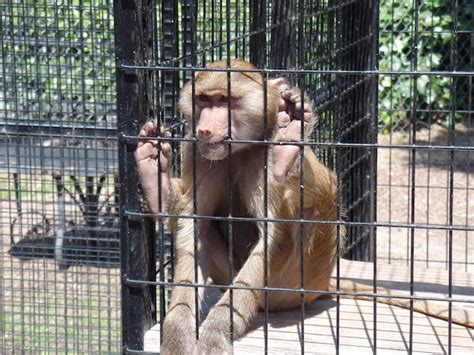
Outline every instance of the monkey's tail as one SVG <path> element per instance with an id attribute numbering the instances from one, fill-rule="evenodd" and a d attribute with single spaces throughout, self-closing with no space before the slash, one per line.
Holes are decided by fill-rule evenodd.
<path id="1" fill-rule="evenodd" d="M 449 310 L 448 306 L 442 306 L 426 300 L 413 300 L 413 310 L 426 315 L 447 321 L 449 321 Z M 375 300 L 380 303 L 400 307 L 406 309 L 410 309 L 410 300 L 403 298 L 393 298 L 399 296 L 406 297 L 406 295 L 400 292 L 392 291 L 382 287 L 377 287 L 376 295 L 388 295 L 392 297 L 375 297 Z M 451 314 L 451 321 L 456 324 L 470 328 L 474 328 L 474 319 L 472 315 L 469 311 L 452 307 Z M 341 279 L 339 285 L 339 290 L 345 292 L 353 292 L 374 293 L 374 289 L 372 286 L 359 283 L 345 279 Z M 345 298 L 353 298 L 361 300 L 366 300 L 373 301 L 374 297 L 363 295 L 358 295 L 356 296 L 341 296 Z M 336 279 L 332 278 L 330 282 L 329 289 L 331 291 L 337 291 Z"/>

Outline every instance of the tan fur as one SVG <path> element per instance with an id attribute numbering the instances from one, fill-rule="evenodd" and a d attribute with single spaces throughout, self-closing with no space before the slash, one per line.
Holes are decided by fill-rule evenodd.
<path id="1" fill-rule="evenodd" d="M 449 309 L 447 303 L 443 305 L 429 301 L 423 300 L 413 300 L 413 310 L 416 312 L 447 321 L 449 321 Z M 403 298 L 397 298 L 397 296 L 407 296 L 405 294 L 377 286 L 376 292 L 377 296 L 386 295 L 391 297 L 377 297 L 376 301 L 380 303 L 396 306 L 406 309 L 410 309 L 410 300 Z M 474 319 L 470 316 L 470 312 L 466 310 L 462 310 L 453 306 L 452 308 L 451 319 L 452 323 L 470 328 L 474 328 Z M 350 280 L 340 279 L 339 290 L 346 292 L 369 293 L 369 294 L 374 293 L 374 288 L 371 286 L 357 283 Z M 357 294 L 356 299 L 373 301 L 374 297 L 358 295 Z M 333 291 L 337 290 L 336 280 L 332 279 L 330 285 L 329 290 Z M 352 298 L 354 296 L 346 296 Z"/>
<path id="2" fill-rule="evenodd" d="M 242 149 L 234 149 L 233 143 L 231 157 L 233 206 L 229 206 L 229 159 L 210 161 L 197 155 L 195 168 L 197 216 L 227 216 L 232 212 L 232 216 L 265 218 L 264 184 L 265 146 L 248 144 Z M 300 227 L 304 232 L 304 288 L 310 290 L 327 290 L 336 256 L 336 229 L 334 225 L 267 222 L 267 231 L 269 267 L 268 272 L 268 287 L 297 288 L 301 287 L 300 272 Z M 231 97 L 238 100 L 238 104 L 232 111 L 233 139 L 262 139 L 265 135 L 270 139 L 274 134 L 276 113 L 278 109 L 279 92 L 269 84 L 267 91 L 267 129 L 265 133 L 262 114 L 264 110 L 263 79 L 257 72 L 231 73 Z M 233 285 L 257 288 L 264 287 L 264 222 L 233 222 L 233 258 L 234 270 Z M 304 149 L 304 218 L 313 221 L 332 221 L 336 219 L 336 179 L 333 173 L 321 164 L 310 149 Z M 216 283 L 228 284 L 231 278 L 228 272 L 228 223 L 199 220 L 199 274 L 210 277 Z M 170 311 L 165 321 L 163 352 L 178 353 L 191 349 L 194 341 L 194 333 L 188 338 L 183 333 L 183 328 L 189 328 L 196 315 L 193 288 L 175 287 L 172 293 Z M 281 184 L 272 178 L 272 161 L 268 159 L 267 217 L 300 220 L 300 176 L 297 170 Z M 228 290 L 201 325 L 197 353 L 224 352 L 231 350 L 229 307 L 230 309 L 230 294 Z M 192 219 L 178 219 L 170 222 L 176 241 L 176 271 L 174 277 L 175 283 L 194 283 L 194 229 Z M 171 179 L 170 214 L 192 214 L 193 178 L 193 143 L 182 145 L 182 179 Z M 251 320 L 263 305 L 263 295 L 262 291 L 233 290 L 234 338 L 243 335 Z M 227 72 L 198 72 L 196 76 L 195 95 L 212 95 L 217 92 L 227 96 Z M 269 310 L 279 310 L 297 307 L 301 301 L 301 294 L 289 292 L 269 292 Z M 189 82 L 183 88 L 179 108 L 187 118 L 191 121 L 191 108 L 192 86 Z M 253 69 L 253 65 L 240 61 L 231 61 L 231 68 Z M 210 68 L 227 68 L 227 61 L 213 63 Z M 317 298 L 316 294 L 305 294 L 305 302 L 310 302 Z M 180 317 L 186 314 L 193 320 L 184 322 Z M 196 121 L 199 126 L 200 108 L 196 112 Z M 227 124 L 227 116 L 220 119 Z"/>
<path id="3" fill-rule="evenodd" d="M 199 142 L 182 144 L 182 177 L 170 179 L 169 211 L 172 215 L 205 216 L 268 218 L 268 223 L 258 222 L 232 221 L 232 234 L 229 239 L 229 224 L 225 221 L 215 221 L 208 219 L 197 219 L 197 231 L 191 218 L 171 219 L 170 224 L 175 238 L 176 260 L 174 282 L 180 284 L 204 283 L 209 276 L 217 284 L 230 284 L 257 289 L 264 287 L 264 273 L 265 238 L 268 243 L 268 287 L 300 288 L 301 253 L 304 253 L 304 289 L 309 290 L 328 290 L 336 257 L 337 237 L 342 248 L 344 244 L 344 227 L 337 236 L 335 224 L 316 223 L 337 220 L 337 199 L 336 176 L 320 162 L 310 148 L 304 148 L 304 189 L 301 189 L 299 164 L 283 182 L 277 182 L 272 175 L 273 163 L 271 159 L 265 160 L 265 149 L 264 145 L 232 143 L 232 156 L 216 155 L 216 159 L 205 158 L 198 149 L 193 153 L 194 147 L 203 143 L 204 138 L 199 136 Z M 262 76 L 255 72 L 231 72 L 231 93 L 228 94 L 227 71 L 215 72 L 197 71 L 195 78 L 195 95 L 224 96 L 232 98 L 232 139 L 258 140 L 275 137 L 275 123 L 280 95 L 277 88 L 269 84 L 267 91 L 267 131 L 264 130 L 264 93 Z M 195 336 L 195 289 L 191 287 L 175 287 L 172 292 L 169 312 L 164 321 L 162 354 L 205 353 L 230 353 L 232 349 L 230 314 L 230 291 L 226 291 L 201 325 L 197 343 Z M 232 293 L 233 321 L 233 337 L 237 338 L 244 334 L 256 312 L 264 306 L 263 291 L 235 289 Z M 219 107 L 194 107 L 197 128 L 204 125 L 213 133 L 207 141 L 218 142 L 227 139 L 224 127 L 228 122 L 227 111 L 221 103 Z M 294 292 L 281 292 L 271 291 L 268 298 L 269 310 L 285 310 L 300 306 L 301 294 Z M 188 82 L 182 90 L 179 108 L 188 120 L 192 120 L 192 85 Z M 233 69 L 254 69 L 254 65 L 234 59 L 230 64 Z M 233 245 L 233 276 L 228 273 L 229 247 L 230 238 Z M 212 63 L 208 68 L 227 69 L 227 61 Z M 309 303 L 318 297 L 318 293 L 304 294 L 304 302 Z M 264 165 L 268 166 L 268 190 L 264 191 Z M 295 223 L 271 222 L 272 218 L 295 220 Z M 193 187 L 196 187 L 196 211 L 193 210 Z M 195 255 L 194 235 L 198 237 L 198 254 Z M 303 212 L 300 208 L 301 191 L 304 191 Z M 210 153 L 219 146 L 207 146 L 206 154 Z M 304 251 L 300 250 L 302 230 L 304 237 Z M 314 223 L 308 224 L 297 223 L 303 218 Z M 198 257 L 198 270 L 193 270 Z M 273 150 L 269 146 L 267 158 Z M 232 192 L 232 207 L 230 203 L 230 192 Z M 200 288 L 200 298 L 204 291 Z"/>

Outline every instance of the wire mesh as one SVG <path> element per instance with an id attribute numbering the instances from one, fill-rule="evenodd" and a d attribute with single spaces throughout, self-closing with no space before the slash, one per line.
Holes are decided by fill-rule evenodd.
<path id="1" fill-rule="evenodd" d="M 470 308 L 471 299 L 453 297 L 453 271 L 469 272 L 471 264 L 469 237 L 473 229 L 469 214 L 470 123 L 472 111 L 472 58 L 467 54 L 472 46 L 472 17 L 468 3 L 429 1 L 420 3 L 337 1 L 290 1 L 251 1 L 161 2 L 158 6 L 158 35 L 151 49 L 156 59 L 150 63 L 123 62 L 120 70 L 129 73 L 147 72 L 155 75 L 155 110 L 158 117 L 172 132 L 174 177 L 180 174 L 179 142 L 194 140 L 183 136 L 185 128 L 195 138 L 195 123 L 187 127 L 176 107 L 180 89 L 193 72 L 216 60 L 239 57 L 255 63 L 265 78 L 283 75 L 293 84 L 304 89 L 308 99 L 314 102 L 318 116 L 318 125 L 314 135 L 306 144 L 316 150 L 320 159 L 337 172 L 339 178 L 340 218 L 348 230 L 348 239 L 344 254 L 347 259 L 373 261 L 368 281 L 373 287 L 374 297 L 378 297 L 376 286 L 387 281 L 378 279 L 388 265 L 406 265 L 407 272 L 408 306 L 407 329 L 398 328 L 405 351 L 412 352 L 419 347 L 414 304 L 418 296 L 426 283 L 417 270 L 446 268 L 446 277 L 438 287 L 450 321 L 454 311 L 451 302 L 455 299 Z M 200 237 L 199 220 L 211 219 L 227 226 L 224 234 L 231 251 L 234 242 L 232 236 L 238 221 L 263 222 L 265 226 L 276 219 L 233 216 L 202 216 L 194 206 L 192 214 L 175 217 L 193 220 L 194 254 Z M 369 347 L 373 352 L 387 347 L 386 314 L 374 301 L 369 312 L 370 330 L 365 329 Z M 127 278 L 125 284 L 131 288 L 142 284 L 161 286 L 160 322 L 162 326 L 169 294 L 164 291 L 177 286 L 162 267 L 156 281 Z M 340 293 L 337 299 L 331 350 L 347 349 L 345 324 L 348 320 L 342 311 Z M 292 350 L 303 352 L 314 350 L 314 335 L 305 327 L 307 310 L 301 303 L 296 317 L 299 329 L 298 342 Z M 265 295 L 262 333 L 258 336 L 262 351 L 270 351 L 272 342 L 268 300 Z M 195 270 L 193 286 L 195 290 L 194 308 L 199 308 L 198 288 L 227 287 L 232 304 L 233 291 L 240 289 L 241 285 L 205 285 L 199 282 Z M 435 351 L 453 352 L 452 322 L 447 322 L 447 336 L 434 345 Z M 334 273 L 338 277 L 345 273 L 339 258 Z M 177 260 L 162 255 L 157 264 Z M 234 314 L 230 312 L 230 335 L 232 339 Z M 232 270 L 233 257 L 231 253 L 225 268 Z M 146 216 L 131 209 L 128 216 Z M 200 336 L 199 322 L 196 318 L 196 338 Z M 133 134 L 123 137 L 131 143 L 135 141 Z M 439 178 L 440 165 L 445 169 L 443 179 Z M 229 162 L 229 179 L 232 179 L 232 162 Z M 302 281 L 299 287 L 311 294 Z M 236 198 L 229 188 L 230 200 Z M 306 272 L 301 268 L 301 281 Z M 195 258 L 194 269 L 199 265 Z"/>
<path id="2" fill-rule="evenodd" d="M 1 60 L 2 71 L 0 85 L 0 192 L 1 196 L 0 281 L 0 353 L 26 352 L 65 353 L 118 352 L 121 337 L 120 326 L 118 205 L 117 188 L 117 155 L 112 6 L 110 1 L 8 1 L 1 4 Z"/>
<path id="3" fill-rule="evenodd" d="M 472 56 L 468 54 L 472 47 L 473 22 L 472 17 L 472 5 L 464 1 L 429 1 L 418 4 L 412 3 L 399 4 L 393 1 L 386 1 L 381 3 L 386 11 L 380 13 L 380 70 L 391 72 L 411 72 L 407 75 L 381 74 L 379 84 L 379 128 L 382 133 L 380 143 L 392 145 L 415 145 L 414 150 L 400 149 L 380 149 L 378 195 L 379 203 L 379 220 L 393 224 L 427 224 L 427 228 L 414 230 L 416 243 L 410 240 L 411 228 L 379 228 L 382 237 L 379 258 L 392 263 L 408 264 L 413 258 L 420 267 L 439 267 L 448 269 L 450 265 L 456 269 L 468 271 L 472 268 L 472 255 L 468 237 L 473 235 L 469 198 L 472 192 L 470 175 L 472 152 L 463 148 L 472 146 Z M 436 230 L 434 225 L 458 226 L 461 230 Z M 453 150 L 439 151 L 420 147 L 434 147 L 453 146 Z M 457 251 L 455 255 L 449 256 L 451 246 Z M 454 71 L 465 72 L 457 76 L 449 75 Z"/>
<path id="4" fill-rule="evenodd" d="M 172 176 L 180 176 L 181 159 L 178 148 L 185 134 L 195 129 L 186 125 L 176 107 L 180 89 L 194 70 L 216 60 L 237 57 L 253 61 L 267 78 L 281 75 L 305 90 L 305 100 L 314 101 L 319 123 L 309 143 L 322 161 L 337 172 L 341 222 L 349 231 L 345 258 L 373 261 L 361 274 L 375 288 L 407 271 L 405 297 L 413 304 L 415 300 L 439 300 L 452 316 L 456 305 L 472 313 L 473 214 L 471 200 L 472 191 L 473 7 L 468 0 L 382 1 L 334 0 L 222 1 L 151 1 L 70 0 L 66 1 L 9 1 L 1 4 L 2 78 L 0 82 L 0 190 L 2 207 L 0 211 L 0 353 L 40 351 L 47 352 L 114 352 L 143 350 L 143 333 L 157 317 L 161 324 L 166 315 L 174 265 L 172 237 L 160 221 L 155 250 L 154 228 L 139 207 L 133 154 L 137 130 L 146 118 L 157 117 L 168 126 L 173 144 Z M 407 352 L 426 351 L 445 354 L 472 350 L 472 337 L 450 323 L 423 322 L 411 309 L 406 313 L 372 304 L 356 303 L 355 312 L 341 296 L 326 308 L 329 325 L 310 323 L 322 313 L 301 305 L 294 314 L 283 313 L 283 322 L 298 324 L 300 334 L 290 350 L 298 352 L 355 350 L 351 346 L 377 353 L 395 347 Z M 284 332 L 271 333 L 274 317 L 265 306 L 258 351 L 273 349 Z M 133 106 L 126 120 L 116 118 L 115 57 L 123 59 L 118 62 L 119 110 Z M 238 219 L 212 216 L 225 226 L 229 237 Z M 344 260 L 336 260 L 335 277 L 346 273 Z M 123 48 L 121 38 L 140 33 Z M 115 52 L 112 9 L 115 5 L 115 38 L 119 51 Z M 352 322 L 360 316 L 365 327 L 359 329 Z M 194 284 L 195 288 L 216 289 L 216 285 Z M 119 224 L 119 185 L 123 213 Z M 119 225 L 122 229 L 122 249 L 119 255 Z M 328 327 L 331 338 L 318 338 Z M 187 216 L 197 223 L 207 216 Z M 122 135 L 117 143 L 117 119 Z M 120 275 L 124 283 L 120 303 Z M 425 277 L 433 274 L 440 275 L 436 281 Z M 195 244 L 200 234 L 197 227 L 194 232 Z M 159 288 L 158 305 L 153 289 Z M 232 269 L 232 259 L 223 267 Z"/>
<path id="5" fill-rule="evenodd" d="M 375 186 L 376 156 L 373 148 L 361 145 L 376 143 L 376 91 L 377 77 L 362 72 L 375 69 L 375 51 L 377 39 L 376 22 L 377 7 L 373 3 L 343 2 L 258 2 L 174 2 L 164 1 L 157 4 L 157 33 L 152 47 L 146 40 L 141 44 L 144 48 L 135 61 L 121 60 L 119 68 L 124 81 L 136 82 L 145 73 L 154 75 L 155 87 L 154 108 L 159 121 L 170 127 L 173 145 L 173 173 L 179 177 L 180 158 L 178 153 L 178 143 L 193 140 L 183 136 L 184 128 L 194 137 L 195 123 L 186 124 L 176 107 L 179 91 L 185 81 L 190 79 L 195 68 L 202 68 L 212 61 L 238 57 L 249 60 L 258 65 L 265 77 L 285 76 L 289 82 L 303 89 L 307 96 L 304 100 L 313 101 L 319 118 L 316 132 L 308 144 L 314 147 L 323 161 L 338 172 L 341 179 L 341 205 L 345 204 L 349 232 L 347 254 L 356 259 L 372 259 L 371 246 L 376 233 L 371 224 L 375 219 Z M 233 233 L 239 221 L 258 221 L 252 216 L 234 216 L 231 210 L 229 216 L 203 216 L 198 213 L 195 196 L 192 216 L 178 216 L 193 219 L 195 254 L 198 246 L 200 219 L 221 220 L 225 224 L 227 243 L 232 251 Z M 135 289 L 140 285 L 160 285 L 160 324 L 165 316 L 169 286 L 174 285 L 162 267 L 157 274 L 158 281 L 148 280 L 144 282 L 130 276 L 131 265 L 125 263 L 123 272 L 126 288 Z M 146 36 L 151 15 L 139 6 L 127 6 L 127 10 L 135 10 L 145 25 L 143 30 L 137 28 L 133 37 Z M 126 144 L 136 145 L 136 132 L 122 131 Z M 147 215 L 135 210 L 132 204 L 124 214 L 132 219 Z M 141 345 L 134 340 L 124 343 L 128 351 L 139 351 Z M 122 51 L 130 53 L 135 52 L 135 44 L 124 39 Z M 160 255 L 157 263 L 162 266 L 168 257 L 173 268 L 174 258 Z M 304 339 L 304 303 L 300 304 L 302 335 Z M 168 233 L 161 233 L 162 245 L 170 242 Z M 232 162 L 229 158 L 228 179 L 233 180 Z M 126 233 L 134 233 L 131 222 L 125 228 Z M 196 287 L 194 306 L 200 308 Z M 337 75 L 337 71 L 346 71 L 354 74 Z M 196 319 L 196 336 L 199 336 L 199 323 Z M 135 313 L 136 307 L 132 307 L 124 312 Z M 151 61 L 141 59 L 151 56 L 147 51 L 153 52 Z M 226 267 L 232 270 L 232 256 Z M 135 318 L 138 329 L 144 324 Z M 305 348 L 303 339 L 300 344 L 302 353 Z M 124 110 L 124 120 L 128 120 L 128 113 Z M 232 303 L 232 284 L 229 292 Z M 305 270 L 301 267 L 301 281 Z M 230 187 L 230 200 L 234 198 Z M 264 223 L 275 220 L 265 218 Z M 230 335 L 234 331 L 231 322 Z M 142 300 L 148 298 L 144 292 Z M 195 260 L 195 273 L 198 268 Z M 148 323 L 146 315 L 143 322 Z"/>

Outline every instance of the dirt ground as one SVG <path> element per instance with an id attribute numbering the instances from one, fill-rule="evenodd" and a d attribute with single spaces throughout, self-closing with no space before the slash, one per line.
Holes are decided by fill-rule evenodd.
<path id="1" fill-rule="evenodd" d="M 414 222 L 428 227 L 414 229 L 414 254 L 418 266 L 447 268 L 449 246 L 452 245 L 453 266 L 455 270 L 472 271 L 474 259 L 474 204 L 472 199 L 474 195 L 474 151 L 458 151 L 423 149 L 416 149 L 414 156 L 415 162 L 413 166 L 413 153 L 411 149 L 379 148 L 378 153 L 378 176 L 377 207 L 378 221 L 403 224 Z M 377 247 L 378 257 L 391 262 L 406 264 L 410 256 L 411 229 L 398 227 L 385 228 L 379 227 L 377 231 Z M 416 132 L 416 144 L 443 146 L 448 145 L 448 130 L 434 124 L 430 130 L 424 129 Z M 474 128 L 459 124 L 455 130 L 454 145 L 461 147 L 472 147 L 474 143 Z M 410 134 L 397 132 L 390 135 L 379 135 L 379 144 L 410 144 Z M 457 229 L 451 233 L 436 227 L 448 225 L 450 218 Z M 414 214 L 412 217 L 411 198 L 414 192 Z M 412 179 L 416 182 L 412 191 Z"/>

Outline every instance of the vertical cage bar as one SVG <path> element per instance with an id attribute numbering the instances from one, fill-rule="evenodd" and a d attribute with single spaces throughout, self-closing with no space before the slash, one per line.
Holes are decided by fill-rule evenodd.
<path id="1" fill-rule="evenodd" d="M 370 143 L 378 144 L 378 88 L 379 76 L 375 75 L 370 78 L 369 88 L 369 100 L 370 123 L 368 135 Z M 378 70 L 378 60 L 377 56 L 379 45 L 378 39 L 379 37 L 379 2 L 375 0 L 371 2 L 371 11 L 368 13 L 371 14 L 369 32 L 372 36 L 371 45 L 369 56 L 369 67 L 373 70 Z M 377 167 L 378 151 L 376 148 L 369 151 L 370 159 L 369 171 L 370 181 L 369 189 L 370 197 L 370 201 L 369 220 L 373 222 L 377 222 Z M 377 236 L 377 231 L 376 227 L 370 227 L 369 234 L 369 239 L 372 241 L 371 246 L 374 264 L 373 273 L 373 292 L 377 293 Z M 377 354 L 377 303 L 374 298 L 373 305 L 373 353 Z"/>
<path id="2" fill-rule="evenodd" d="M 339 69 L 346 70 L 374 70 L 377 47 L 374 43 L 377 36 L 377 22 L 373 20 L 377 15 L 378 8 L 375 2 L 366 3 L 357 2 L 344 5 L 337 10 L 336 45 L 336 56 Z M 370 131 L 375 128 L 372 121 L 375 113 L 372 107 L 377 106 L 377 87 L 374 83 L 375 78 L 368 75 L 338 75 L 336 80 L 341 106 L 334 127 L 337 132 L 341 132 L 340 141 L 344 143 L 376 143 L 376 133 Z M 366 148 L 355 147 L 350 153 L 346 150 L 338 157 L 337 169 L 338 175 L 342 176 L 344 189 L 343 194 L 344 206 L 347 210 L 347 220 L 358 222 L 375 222 L 375 206 L 371 206 L 374 199 L 376 185 L 370 180 L 376 170 L 376 157 Z M 375 229 L 365 226 L 351 226 L 348 231 L 345 256 L 353 260 L 373 261 L 373 241 L 375 237 Z M 346 168 L 355 162 L 358 162 L 348 172 Z"/>
<path id="3" fill-rule="evenodd" d="M 294 43 L 295 33 L 296 33 L 295 22 L 290 20 L 295 16 L 295 0 L 279 0 L 273 1 L 272 12 L 271 46 L 270 63 L 272 68 L 281 68 L 285 69 L 294 67 L 295 63 L 295 53 L 291 49 L 293 48 L 291 44 Z"/>
<path id="4" fill-rule="evenodd" d="M 122 343 L 124 351 L 130 349 L 139 350 L 143 349 L 144 332 L 155 323 L 155 312 L 156 292 L 154 287 L 148 285 L 132 286 L 125 281 L 129 278 L 151 281 L 155 281 L 154 222 L 149 218 L 143 221 L 129 219 L 124 212 L 127 210 L 139 212 L 141 207 L 140 197 L 135 193 L 138 182 L 134 153 L 137 146 L 120 138 L 119 147 L 120 210 L 121 267 L 122 287 Z M 122 65 L 127 64 L 147 65 L 152 57 L 153 8 L 150 1 L 134 0 L 114 1 L 117 73 L 117 111 L 119 135 L 136 135 L 148 117 L 153 117 L 152 75 L 148 72 L 138 72 L 128 73 L 123 70 Z"/>
<path id="5" fill-rule="evenodd" d="M 417 86 L 417 76 L 413 76 L 413 83 L 411 96 L 411 102 L 412 106 L 411 111 L 411 129 L 412 139 L 411 143 L 414 147 L 410 151 L 410 162 L 411 166 L 410 185 L 410 224 L 414 225 L 416 222 L 416 161 L 417 129 L 417 117 L 418 113 L 417 100 L 418 95 Z M 413 0 L 413 7 L 414 15 L 412 33 L 413 31 L 413 40 L 411 48 L 413 56 L 413 59 L 411 65 L 414 72 L 418 71 L 418 50 L 419 28 L 419 4 L 418 0 Z M 415 288 L 415 227 L 410 227 L 410 241 L 409 245 L 410 249 L 409 259 L 410 271 L 410 296 L 414 296 Z M 410 298 L 409 340 L 409 352 L 413 354 L 414 334 L 414 300 Z"/>
<path id="6" fill-rule="evenodd" d="M 459 20 L 458 16 L 459 12 L 459 5 L 458 0 L 452 0 L 451 3 L 452 9 L 453 31 L 453 39 L 450 56 L 451 65 L 453 70 L 458 70 L 458 28 Z M 456 117 L 457 103 L 457 92 L 458 78 L 452 78 L 450 90 L 451 101 L 450 104 L 451 107 L 448 137 L 448 145 L 454 146 L 455 142 Z M 454 150 L 450 150 L 449 155 L 449 162 L 448 185 L 449 192 L 448 209 L 448 225 L 452 228 L 454 220 Z M 453 295 L 453 231 L 450 227 L 448 234 L 448 298 L 451 299 Z M 448 301 L 448 354 L 452 355 L 452 303 Z"/>
<path id="7" fill-rule="evenodd" d="M 263 46 L 266 46 L 266 35 L 265 31 L 266 19 L 266 0 L 249 0 L 250 12 L 250 32 L 251 34 L 249 39 L 250 55 L 250 62 L 260 68 L 263 67 L 266 61 L 265 53 L 266 52 L 262 51 Z"/>
<path id="8" fill-rule="evenodd" d="M 179 18 L 178 1 L 164 0 L 161 3 L 161 36 L 157 41 L 161 47 L 161 57 L 162 65 L 178 67 L 179 63 L 173 59 L 179 56 L 179 22 Z M 156 88 L 161 98 L 161 122 L 168 127 L 174 122 L 177 116 L 177 99 L 179 95 L 180 71 L 161 71 L 161 88 Z M 174 261 L 173 257 L 174 247 L 174 241 L 168 230 L 165 234 L 163 223 L 160 224 L 162 247 L 166 245 L 167 250 L 160 250 L 160 281 L 168 281 L 172 281 L 174 273 Z M 159 309 L 160 323 L 160 327 L 162 327 L 166 313 L 167 300 L 171 297 L 171 290 L 168 288 L 165 293 L 165 288 L 163 285 L 160 289 Z M 169 273 L 166 275 L 163 261 L 165 256 L 169 256 L 171 261 L 169 268 Z M 174 151 L 173 157 L 180 157 Z M 173 165 L 179 167 L 179 162 Z M 169 241 L 169 247 L 164 241 Z M 172 132 L 173 136 L 176 133 Z"/>

